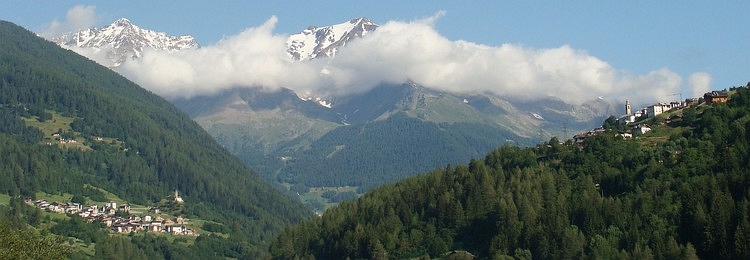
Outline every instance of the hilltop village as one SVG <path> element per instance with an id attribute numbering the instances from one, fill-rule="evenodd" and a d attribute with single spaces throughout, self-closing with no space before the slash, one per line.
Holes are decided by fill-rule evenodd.
<path id="1" fill-rule="evenodd" d="M 70 214 L 79 216 L 89 223 L 96 222 L 101 223 L 114 233 L 149 232 L 170 234 L 175 235 L 198 236 L 197 232 L 193 229 L 186 227 L 188 220 L 182 217 L 168 218 L 163 217 L 159 209 L 155 207 L 150 208 L 148 213 L 137 216 L 131 214 L 131 209 L 130 205 L 126 204 L 117 205 L 117 202 L 109 201 L 102 206 L 94 205 L 84 205 L 80 203 L 70 202 L 51 202 L 42 199 L 33 201 L 28 198 L 25 202 L 29 205 L 35 206 L 45 211 L 63 214 Z M 174 202 L 180 204 L 184 203 L 178 192 L 174 191 Z"/>
<path id="2" fill-rule="evenodd" d="M 729 95 L 727 91 L 712 91 L 704 94 L 702 98 L 690 98 L 680 101 L 675 101 L 668 103 L 656 103 L 643 108 L 634 112 L 629 101 L 625 101 L 625 114 L 615 119 L 615 125 L 622 126 L 625 130 L 618 131 L 618 135 L 626 139 L 645 134 L 651 130 L 651 126 L 647 124 L 643 123 L 645 119 L 652 118 L 666 112 L 704 103 L 707 104 L 727 102 Z M 604 127 L 600 127 L 589 131 L 577 134 L 573 137 L 573 141 L 581 146 L 586 138 L 592 136 L 602 133 L 606 131 Z M 667 121 L 677 119 L 675 118 L 668 118 Z"/>

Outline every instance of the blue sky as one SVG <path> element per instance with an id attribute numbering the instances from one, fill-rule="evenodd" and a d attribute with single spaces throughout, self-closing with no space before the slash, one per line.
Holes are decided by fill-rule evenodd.
<path id="1" fill-rule="evenodd" d="M 749 67 L 744 62 L 750 58 L 750 24 L 745 17 L 750 7 L 750 1 L 556 1 L 324 1 L 194 1 L 186 2 L 164 1 L 11 1 L 0 2 L 0 19 L 11 21 L 34 31 L 42 31 L 49 27 L 52 21 L 65 21 L 68 9 L 80 5 L 96 6 L 95 26 L 103 26 L 123 16 L 141 27 L 176 35 L 181 34 L 194 35 L 201 45 L 213 45 L 221 39 L 235 35 L 248 28 L 260 26 L 272 16 L 278 18 L 272 33 L 279 34 L 296 33 L 311 25 L 323 26 L 342 22 L 355 17 L 368 17 L 378 24 L 394 21 L 407 22 L 432 16 L 441 11 L 446 12 L 433 23 L 434 30 L 446 39 L 453 41 L 462 40 L 482 45 L 495 46 L 506 44 L 537 50 L 554 49 L 566 45 L 575 50 L 602 60 L 622 74 L 647 75 L 653 71 L 665 68 L 679 75 L 683 86 L 680 92 L 688 92 L 685 86 L 693 73 L 701 72 L 710 75 L 709 89 L 722 89 L 747 83 L 750 79 Z"/>

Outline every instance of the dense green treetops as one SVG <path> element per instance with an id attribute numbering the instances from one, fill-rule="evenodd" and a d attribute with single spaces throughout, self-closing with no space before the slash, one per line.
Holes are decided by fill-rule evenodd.
<path id="1" fill-rule="evenodd" d="M 683 109 L 680 117 L 654 119 L 653 123 L 663 122 L 653 130 L 664 135 L 625 140 L 611 131 L 586 139 L 582 146 L 569 142 L 562 144 L 556 139 L 532 148 L 502 147 L 490 153 L 482 160 L 473 160 L 467 165 L 450 166 L 372 190 L 356 200 L 345 202 L 327 211 L 322 217 L 306 221 L 285 230 L 270 246 L 271 255 L 276 259 L 309 258 L 327 259 L 362 258 L 371 259 L 429 257 L 455 257 L 453 253 L 466 251 L 480 258 L 558 259 L 562 258 L 611 259 L 706 259 L 750 258 L 750 133 L 750 90 L 743 87 L 734 90 L 728 103 L 695 106 Z"/>
<path id="2" fill-rule="evenodd" d="M 355 125 L 343 126 L 331 131 L 312 144 L 305 154 L 291 161 L 282 169 L 279 177 L 283 182 L 303 184 L 312 187 L 345 186 L 355 186 L 365 191 L 385 183 L 393 182 L 416 173 L 429 171 L 437 166 L 464 161 L 483 154 L 504 143 L 514 135 L 491 126 L 473 123 L 464 123 L 458 124 L 425 122 L 419 119 L 408 116 L 404 113 L 398 113 L 385 120 Z"/>
<path id="3" fill-rule="evenodd" d="M 205 250 L 210 255 L 241 257 L 264 253 L 266 243 L 287 224 L 296 222 L 309 215 L 304 207 L 266 185 L 258 176 L 223 149 L 193 121 L 165 100 L 145 90 L 110 70 L 42 39 L 22 28 L 0 20 L 0 130 L 0 193 L 32 198 L 39 191 L 55 194 L 68 193 L 93 199 L 102 195 L 85 188 L 91 186 L 111 192 L 132 203 L 150 205 L 167 196 L 177 187 L 186 201 L 184 212 L 187 216 L 215 221 L 229 227 L 229 239 L 200 238 L 189 250 Z M 115 245 L 129 241 L 128 246 L 139 247 L 134 239 L 115 241 L 100 239 L 102 243 Z M 60 136 L 52 137 L 46 128 L 58 125 L 61 129 L 54 132 Z M 76 145 L 57 145 L 61 139 L 76 140 Z M 214 246 L 218 240 L 232 248 Z"/>

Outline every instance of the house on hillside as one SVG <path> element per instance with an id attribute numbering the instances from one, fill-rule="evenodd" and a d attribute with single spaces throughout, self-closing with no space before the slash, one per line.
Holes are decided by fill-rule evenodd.
<path id="1" fill-rule="evenodd" d="M 100 220 L 100 222 L 104 224 L 107 227 L 112 227 L 114 221 L 111 217 L 103 216 L 102 217 Z"/>
<path id="2" fill-rule="evenodd" d="M 129 213 L 131 209 L 131 208 L 129 204 L 123 204 L 118 207 L 118 210 L 122 212 Z"/>
<path id="3" fill-rule="evenodd" d="M 724 91 L 713 91 L 704 94 L 704 99 L 707 104 L 716 103 L 723 103 L 727 101 L 728 99 L 728 93 Z"/>
<path id="4" fill-rule="evenodd" d="M 150 222 L 150 225 L 149 230 L 152 232 L 162 232 L 163 230 L 163 223 L 161 222 Z"/>
<path id="5" fill-rule="evenodd" d="M 583 147 L 585 140 L 589 137 L 597 135 L 605 132 L 605 129 L 601 128 L 597 128 L 590 131 L 585 132 L 574 135 L 573 139 L 574 143 L 578 145 L 579 147 Z"/>
<path id="6" fill-rule="evenodd" d="M 171 226 L 173 225 L 168 225 L 166 228 L 166 232 L 175 235 L 182 234 L 185 228 L 186 227 L 177 225 Z"/>
<path id="7" fill-rule="evenodd" d="M 685 98 L 684 105 L 686 106 L 697 105 L 699 103 L 699 99 L 697 98 L 687 98 L 686 100 Z"/>
<path id="8" fill-rule="evenodd" d="M 627 115 L 623 115 L 619 118 L 616 121 L 618 125 L 626 125 L 635 122 L 637 117 L 635 115 L 631 114 L 625 114 Z"/>
<path id="9" fill-rule="evenodd" d="M 639 118 L 643 117 L 645 114 L 645 109 L 644 109 L 637 111 L 633 114 L 636 119 Z"/>
<path id="10" fill-rule="evenodd" d="M 672 108 L 670 104 L 660 103 L 656 103 L 646 108 L 646 116 L 650 118 L 665 112 L 666 111 L 670 110 Z"/>
<path id="11" fill-rule="evenodd" d="M 634 135 L 642 135 L 650 131 L 652 131 L 651 130 L 650 126 L 644 124 L 640 124 L 636 126 L 635 126 L 632 131 Z"/>
<path id="12" fill-rule="evenodd" d="M 632 133 L 629 131 L 617 131 L 619 132 L 615 135 L 624 139 L 629 139 L 633 137 Z"/>
<path id="13" fill-rule="evenodd" d="M 71 214 L 75 214 L 83 209 L 83 208 L 82 204 L 70 202 L 65 204 L 65 212 Z"/>

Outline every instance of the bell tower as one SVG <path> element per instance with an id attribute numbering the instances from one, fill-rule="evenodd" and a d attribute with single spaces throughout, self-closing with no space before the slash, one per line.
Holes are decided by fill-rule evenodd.
<path id="1" fill-rule="evenodd" d="M 625 113 L 626 115 L 630 115 L 632 114 L 632 110 L 631 105 L 629 101 L 630 100 L 626 100 L 625 105 Z"/>

